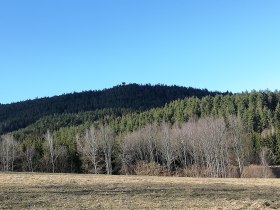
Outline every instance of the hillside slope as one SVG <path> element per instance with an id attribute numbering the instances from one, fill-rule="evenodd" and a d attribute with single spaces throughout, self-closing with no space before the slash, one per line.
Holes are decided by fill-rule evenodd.
<path id="1" fill-rule="evenodd" d="M 210 92 L 205 89 L 202 90 L 189 87 L 170 86 L 160 85 L 147 85 L 130 84 L 126 85 L 121 85 L 108 89 L 96 91 L 88 91 L 77 93 L 66 94 L 59 96 L 49 97 L 8 104 L 4 104 L 0 105 L 0 134 L 1 134 L 17 130 L 25 127 L 33 123 L 43 117 L 56 114 L 75 113 L 87 111 L 94 111 L 100 109 L 129 109 L 132 111 L 143 111 L 151 108 L 160 107 L 171 101 L 188 97 L 193 96 L 200 98 L 207 95 L 214 95 L 218 92 Z"/>

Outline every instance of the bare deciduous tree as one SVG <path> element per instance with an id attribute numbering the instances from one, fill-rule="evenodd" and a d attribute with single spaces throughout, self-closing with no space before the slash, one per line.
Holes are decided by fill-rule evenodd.
<path id="1" fill-rule="evenodd" d="M 166 166 L 169 171 L 171 171 L 173 161 L 175 160 L 175 154 L 176 156 L 175 147 L 175 143 L 172 139 L 171 129 L 169 128 L 168 124 L 164 123 L 163 125 L 162 123 L 161 130 L 160 140 L 161 146 L 161 151 L 162 157 L 165 162 Z"/>
<path id="2" fill-rule="evenodd" d="M 127 174 L 125 175 L 132 174 L 134 169 L 135 168 L 133 168 L 137 160 L 136 157 L 137 156 L 136 151 L 136 141 L 137 141 L 132 134 L 133 133 L 130 133 L 125 136 L 120 145 L 121 146 L 122 156 L 122 173 Z"/>
<path id="3" fill-rule="evenodd" d="M 53 137 L 50 131 L 48 129 L 45 135 L 45 138 L 47 143 L 47 147 L 48 157 L 44 157 L 51 163 L 52 173 L 56 173 L 55 172 L 56 163 L 60 155 L 61 156 L 63 154 L 65 149 L 64 146 L 58 145 L 56 145 L 55 146 Z"/>
<path id="4" fill-rule="evenodd" d="M 14 163 L 17 153 L 17 143 L 13 136 L 9 134 L 2 136 L 2 140 L 0 144 L 0 148 L 1 166 L 3 171 L 13 171 L 14 169 Z"/>
<path id="5" fill-rule="evenodd" d="M 260 158 L 260 162 L 262 166 L 262 177 L 264 178 L 268 178 L 270 174 L 269 171 L 270 173 L 269 169 L 269 165 L 268 162 L 267 157 L 269 153 L 270 152 L 268 148 L 264 147 L 262 148 L 261 148 L 259 156 Z"/>
<path id="6" fill-rule="evenodd" d="M 182 164 L 183 168 L 187 168 L 187 166 L 191 164 L 192 160 L 191 151 L 191 140 L 193 137 L 193 126 L 192 128 L 193 123 L 189 123 L 191 122 L 183 124 L 179 127 L 177 124 L 173 129 L 173 137 L 176 142 L 176 147 L 178 152 L 178 156 Z"/>
<path id="7" fill-rule="evenodd" d="M 106 169 L 107 175 L 112 174 L 112 152 L 114 140 L 114 133 L 110 127 L 108 126 L 101 126 L 99 131 L 98 134 L 97 139 L 98 137 L 102 148 L 105 160 Z"/>
<path id="8" fill-rule="evenodd" d="M 91 163 L 93 167 L 93 171 L 95 174 L 99 173 L 99 165 L 100 159 L 99 155 L 100 145 L 100 139 L 98 139 L 98 131 L 93 127 L 95 126 L 91 126 L 89 130 L 88 128 L 85 132 L 85 135 L 82 137 L 77 136 L 76 140 L 77 144 L 77 147 L 78 151 L 81 155 L 83 162 L 84 160 L 84 165 L 86 165 L 85 162 L 89 162 Z"/>
<path id="9" fill-rule="evenodd" d="M 227 167 L 229 163 L 228 154 L 228 149 L 229 147 L 227 143 L 226 132 L 226 128 L 225 123 L 223 119 L 218 119 L 207 118 L 203 119 L 200 119 L 197 124 L 198 128 L 197 132 L 198 138 L 195 140 L 200 141 L 200 146 L 202 150 L 202 156 L 206 170 L 207 176 L 212 177 L 226 177 Z"/>
<path id="10" fill-rule="evenodd" d="M 233 149 L 234 156 L 238 166 L 238 173 L 239 177 L 242 177 L 245 163 L 247 155 L 248 155 L 247 149 L 248 149 L 247 141 L 245 137 L 245 135 L 244 128 L 240 119 L 234 116 L 232 116 L 228 118 L 229 133 L 229 137 L 231 141 L 232 142 L 230 142 Z"/>
<path id="11" fill-rule="evenodd" d="M 26 158 L 27 166 L 29 171 L 33 172 L 33 159 L 35 155 L 36 151 L 34 147 L 32 146 L 27 146 L 24 152 L 25 160 Z"/>

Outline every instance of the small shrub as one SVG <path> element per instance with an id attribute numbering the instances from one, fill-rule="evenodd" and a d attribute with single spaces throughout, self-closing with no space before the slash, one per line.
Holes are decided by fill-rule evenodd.
<path id="1" fill-rule="evenodd" d="M 140 175 L 157 176 L 166 176 L 170 175 L 170 174 L 167 169 L 159 164 L 154 162 L 149 163 L 143 162 L 145 161 L 141 161 L 137 163 L 134 170 L 135 175 Z"/>
<path id="2" fill-rule="evenodd" d="M 244 167 L 243 176 L 245 178 L 275 178 L 275 177 L 272 171 L 268 166 L 256 165 L 249 165 Z"/>
<path id="3" fill-rule="evenodd" d="M 201 177 L 202 175 L 202 171 L 200 167 L 196 165 L 193 165 L 184 169 L 185 176 L 190 177 Z"/>
<path id="4" fill-rule="evenodd" d="M 239 172 L 239 168 L 237 166 L 229 165 L 227 169 L 227 178 L 240 178 Z"/>

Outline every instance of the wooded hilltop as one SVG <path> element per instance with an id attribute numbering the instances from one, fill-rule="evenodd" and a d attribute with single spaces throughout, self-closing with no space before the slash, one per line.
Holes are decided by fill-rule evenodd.
<path id="1" fill-rule="evenodd" d="M 271 173 L 269 165 L 280 165 L 280 92 L 267 90 L 246 92 L 233 94 L 229 92 L 212 92 L 205 89 L 199 89 L 188 87 L 157 85 L 122 84 L 109 89 L 68 94 L 0 105 L 0 167 L 2 171 L 25 171 L 48 172 L 128 174 L 167 175 L 213 177 L 269 177 Z"/>

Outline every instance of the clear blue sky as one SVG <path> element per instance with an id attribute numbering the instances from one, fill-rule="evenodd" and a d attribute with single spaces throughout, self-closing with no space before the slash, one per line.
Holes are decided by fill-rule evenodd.
<path id="1" fill-rule="evenodd" d="M 229 90 L 235 92 L 256 89 L 279 89 L 280 75 L 280 1 L 276 0 L 165 0 L 30 0 L 2 0 L 0 4 L 0 103 L 5 103 L 38 97 L 49 96 L 76 91 L 107 88 L 123 82 L 175 84 L 222 91 Z"/>

